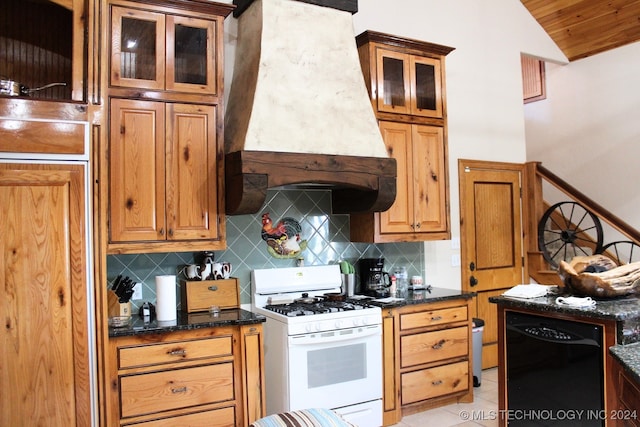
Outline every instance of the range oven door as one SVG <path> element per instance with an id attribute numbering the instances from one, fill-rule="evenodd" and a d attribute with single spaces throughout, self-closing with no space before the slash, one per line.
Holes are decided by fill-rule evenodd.
<path id="1" fill-rule="evenodd" d="M 290 410 L 313 407 L 336 408 L 382 399 L 381 325 L 367 326 L 331 331 L 292 336 L 288 337 L 289 345 L 289 388 Z"/>

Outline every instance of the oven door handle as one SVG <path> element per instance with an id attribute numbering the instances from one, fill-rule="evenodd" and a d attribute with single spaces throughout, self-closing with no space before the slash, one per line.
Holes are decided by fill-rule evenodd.
<path id="1" fill-rule="evenodd" d="M 381 336 L 381 331 L 382 329 L 380 325 L 373 325 L 365 328 L 331 331 L 333 333 L 321 332 L 288 337 L 291 345 L 307 345 L 331 343 L 344 341 L 348 341 L 365 337 L 374 336 Z M 349 330 L 354 332 L 352 333 L 344 333 Z"/>

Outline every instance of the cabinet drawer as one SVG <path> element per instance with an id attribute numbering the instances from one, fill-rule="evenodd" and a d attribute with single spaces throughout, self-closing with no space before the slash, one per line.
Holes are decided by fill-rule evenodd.
<path id="1" fill-rule="evenodd" d="M 235 425 L 235 407 L 225 408 L 180 416 L 151 421 L 145 423 L 135 424 L 136 427 L 173 427 L 178 426 L 201 427 L 226 427 Z"/>
<path id="2" fill-rule="evenodd" d="M 465 390 L 468 389 L 468 362 L 459 362 L 453 364 L 427 369 L 401 374 L 401 394 L 402 404 L 404 405 Z"/>
<path id="3" fill-rule="evenodd" d="M 120 381 L 121 391 L 121 413 L 123 418 L 203 404 L 234 399 L 233 364 L 229 362 L 198 367 L 122 377 Z"/>
<path id="4" fill-rule="evenodd" d="M 0 119 L 0 152 L 32 153 L 37 154 L 59 154 L 80 155 L 85 153 L 86 125 L 82 123 L 69 123 L 9 119 Z"/>
<path id="5" fill-rule="evenodd" d="M 469 344 L 467 327 L 458 327 L 449 329 L 403 336 L 400 338 L 401 342 L 401 367 L 403 368 L 450 358 L 464 356 L 468 355 L 468 348 Z"/>
<path id="6" fill-rule="evenodd" d="M 404 314 L 400 315 L 400 329 L 401 331 L 425 327 L 450 323 L 454 322 L 463 321 L 468 319 L 467 309 L 466 305 L 465 306 L 457 307 L 442 309 Z"/>
<path id="7" fill-rule="evenodd" d="M 137 367 L 194 360 L 211 357 L 227 356 L 232 354 L 232 337 L 223 337 L 190 341 L 183 341 L 172 343 L 167 343 L 130 347 L 122 347 L 118 349 L 118 355 L 119 369 L 123 369 Z"/>

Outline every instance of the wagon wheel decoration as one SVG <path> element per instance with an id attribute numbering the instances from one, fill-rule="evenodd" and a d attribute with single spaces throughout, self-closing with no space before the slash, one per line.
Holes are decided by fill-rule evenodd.
<path id="1" fill-rule="evenodd" d="M 622 265 L 634 262 L 640 261 L 640 246 L 632 241 L 615 241 L 605 245 L 598 253 L 606 255 L 619 265 Z"/>
<path id="2" fill-rule="evenodd" d="M 586 256 L 601 252 L 603 238 L 602 227 L 598 218 L 579 204 L 575 202 L 560 202 L 550 207 L 544 214 L 538 224 L 538 245 L 546 261 L 552 266 L 557 268 L 561 260 L 568 261 L 577 256 Z"/>

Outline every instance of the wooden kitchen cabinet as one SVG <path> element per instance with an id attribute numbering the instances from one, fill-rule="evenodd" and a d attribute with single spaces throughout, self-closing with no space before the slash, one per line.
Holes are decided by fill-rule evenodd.
<path id="1" fill-rule="evenodd" d="M 378 111 L 399 114 L 405 114 L 418 116 L 443 118 L 443 111 L 442 88 L 440 59 L 411 54 L 379 47 L 375 51 L 375 71 L 377 107 Z"/>
<path id="2" fill-rule="evenodd" d="M 462 299 L 412 305 L 383 310 L 383 410 L 385 426 L 398 423 L 403 416 L 452 403 L 473 401 L 473 385 L 470 304 L 470 300 Z"/>
<path id="3" fill-rule="evenodd" d="M 111 7 L 111 65 L 110 84 L 115 86 L 186 92 L 203 92 L 217 95 L 217 81 L 220 70 L 216 63 L 217 20 L 191 16 L 181 16 L 171 13 L 165 13 L 163 9 L 148 10 L 134 5 L 126 7 L 114 3 Z"/>
<path id="4" fill-rule="evenodd" d="M 613 364 L 613 374 L 615 377 L 619 406 L 613 412 L 616 416 L 614 420 L 618 422 L 613 425 L 627 427 L 640 427 L 640 384 L 635 380 L 631 376 L 622 366 L 617 360 Z"/>
<path id="5" fill-rule="evenodd" d="M 108 190 L 102 193 L 110 202 L 103 204 L 108 222 L 107 253 L 138 253 L 204 250 L 220 250 L 226 248 L 224 210 L 223 117 L 222 62 L 223 22 L 234 6 L 215 3 L 194 2 L 187 8 L 173 9 L 170 3 L 158 2 L 156 6 L 129 1 L 109 2 L 111 31 L 108 116 L 109 132 L 104 148 L 105 169 L 104 179 L 108 184 Z"/>
<path id="6" fill-rule="evenodd" d="M 2 353 L 0 360 L 0 379 L 3 389 L 0 401 L 0 426 L 36 425 L 88 427 L 92 425 L 92 406 L 90 377 L 92 368 L 90 358 L 92 335 L 87 321 L 90 305 L 88 298 L 86 199 L 87 162 L 73 162 L 51 164 L 41 163 L 0 163 L 0 225 L 2 256 L 0 274 L 2 278 L 0 314 L 3 320 Z"/>
<path id="7" fill-rule="evenodd" d="M 218 161 L 216 147 L 216 106 L 192 105 L 120 99 L 111 99 L 110 185 L 110 239 L 112 243 L 134 241 L 172 241 L 204 239 L 215 240 L 219 238 L 218 201 L 216 196 L 217 180 Z"/>
<path id="8" fill-rule="evenodd" d="M 394 242 L 448 239 L 450 237 L 448 164 L 444 78 L 444 58 L 451 48 L 370 31 L 358 35 L 357 40 L 362 67 L 382 135 L 390 157 L 395 158 L 397 163 L 396 200 L 386 212 L 378 213 L 354 214 L 350 216 L 351 241 L 374 242 Z"/>
<path id="9" fill-rule="evenodd" d="M 262 369 L 262 325 L 250 325 L 208 328 L 149 335 L 113 337 L 109 340 L 110 379 L 107 425 L 112 426 L 132 425 L 150 427 L 185 425 L 197 427 L 226 426 L 244 427 L 264 415 Z"/>
<path id="10" fill-rule="evenodd" d="M 429 240 L 432 235 L 445 236 L 448 232 L 448 216 L 446 188 L 440 182 L 446 175 L 444 136 L 442 128 L 437 126 L 418 125 L 395 122 L 380 121 L 380 128 L 386 145 L 391 157 L 395 158 L 397 163 L 397 193 L 395 203 L 386 211 L 372 215 L 357 215 L 352 221 L 352 236 L 358 236 L 358 240 L 372 241 L 421 240 Z M 367 220 L 373 220 L 373 226 L 366 226 Z"/>

